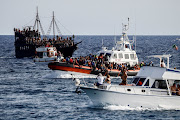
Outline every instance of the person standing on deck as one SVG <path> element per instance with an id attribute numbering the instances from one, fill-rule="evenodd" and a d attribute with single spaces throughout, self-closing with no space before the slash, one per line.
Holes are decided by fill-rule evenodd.
<path id="1" fill-rule="evenodd" d="M 166 66 L 163 59 L 161 61 L 161 67 L 166 67 Z"/>
<path id="2" fill-rule="evenodd" d="M 121 78 L 122 80 L 122 82 L 118 85 L 127 85 L 127 74 L 126 69 L 123 69 Z"/>
<path id="3" fill-rule="evenodd" d="M 98 82 L 94 84 L 97 86 L 102 85 L 104 80 L 104 78 L 100 72 L 97 77 L 98 81 Z"/>

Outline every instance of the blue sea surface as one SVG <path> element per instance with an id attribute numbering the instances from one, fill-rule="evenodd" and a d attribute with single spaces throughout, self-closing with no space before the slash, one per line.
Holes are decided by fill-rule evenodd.
<path id="1" fill-rule="evenodd" d="M 83 120 L 92 119 L 92 120 L 117 119 L 180 119 L 180 110 L 172 110 L 156 108 L 152 109 L 132 108 L 121 106 L 114 106 L 98 107 L 93 105 L 87 95 L 84 93 L 78 94 L 74 92 L 76 88 L 69 72 L 57 72 L 53 71 L 48 68 L 47 64 L 42 64 L 34 63 L 33 60 L 28 58 L 18 59 L 15 57 L 14 42 L 14 36 L 8 35 L 1 35 L 0 38 L 0 106 L 0 119 L 10 120 L 21 119 L 45 119 L 43 120 L 52 119 L 76 119 Z M 171 47 L 175 44 L 180 47 L 180 41 L 176 40 L 179 36 L 137 36 L 136 46 L 137 54 L 140 62 L 143 61 L 148 62 L 153 61 L 155 65 L 158 65 L 159 61 L 160 60 L 156 59 L 149 58 L 146 56 L 166 53 L 173 55 L 170 59 L 170 67 L 172 68 L 176 67 L 176 68 L 180 69 L 180 54 L 179 50 L 175 50 Z M 102 38 L 104 42 L 104 45 L 110 49 L 114 46 L 114 36 L 76 36 L 75 42 L 83 41 L 79 45 L 73 56 L 84 56 L 90 54 L 90 53 L 95 54 L 101 49 L 102 43 Z M 80 79 L 84 79 L 88 83 L 93 83 L 95 80 L 95 76 L 80 75 Z M 112 83 L 120 83 L 120 78 L 112 78 Z M 132 40 L 132 35 L 128 37 Z M 117 36 L 117 40 L 121 37 Z M 132 80 L 130 77 L 129 82 Z"/>

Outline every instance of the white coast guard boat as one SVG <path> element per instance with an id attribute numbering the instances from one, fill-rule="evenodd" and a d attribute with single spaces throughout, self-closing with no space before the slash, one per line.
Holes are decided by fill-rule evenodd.
<path id="1" fill-rule="evenodd" d="M 134 79 L 131 84 L 127 85 L 110 85 L 104 84 L 99 87 L 93 87 L 95 86 L 90 87 L 86 85 L 81 85 L 80 83 L 79 88 L 80 88 L 87 94 L 95 106 L 96 105 L 117 105 L 134 107 L 153 108 L 158 108 L 158 107 L 174 109 L 180 109 L 180 96 L 174 95 L 171 94 L 170 86 L 174 83 L 180 84 L 180 70 L 173 69 L 169 69 L 169 63 L 167 63 L 167 68 L 162 67 L 158 67 L 146 66 L 142 67 L 135 78 Z M 159 59 L 166 58 L 169 60 L 170 55 L 159 55 L 155 56 L 150 56 L 152 57 L 161 58 Z"/>
<path id="2" fill-rule="evenodd" d="M 36 55 L 34 59 L 33 58 L 34 62 L 47 62 L 56 61 L 57 59 L 57 51 L 55 47 L 40 47 L 36 48 Z"/>
<path id="3" fill-rule="evenodd" d="M 126 25 L 123 24 L 122 35 L 120 39 L 120 41 L 116 41 L 116 44 L 115 49 L 113 46 L 112 50 L 108 50 L 106 47 L 102 47 L 102 50 L 98 52 L 100 56 L 101 55 L 105 55 L 106 56 L 108 60 L 106 61 L 110 62 L 113 62 L 118 64 L 127 63 L 127 65 L 133 66 L 137 64 L 138 64 L 138 58 L 136 54 L 136 51 L 132 49 L 132 46 L 134 42 L 134 40 L 129 40 L 128 35 L 127 37 L 127 32 L 129 28 L 129 17 L 128 19 L 128 24 Z M 133 42 L 130 42 L 131 41 Z"/>

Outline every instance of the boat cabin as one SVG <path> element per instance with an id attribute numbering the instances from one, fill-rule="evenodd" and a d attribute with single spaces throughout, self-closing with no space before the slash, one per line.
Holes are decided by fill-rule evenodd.
<path id="1" fill-rule="evenodd" d="M 34 59 L 34 62 L 45 62 L 52 61 L 56 61 L 57 57 L 57 51 L 55 47 L 38 47 L 40 48 L 36 48 L 36 55 Z"/>
<path id="2" fill-rule="evenodd" d="M 124 51 L 112 50 L 104 50 L 99 52 L 99 55 L 101 55 L 105 56 L 106 61 L 110 62 L 114 62 L 118 64 L 126 63 L 128 65 L 133 66 L 137 64 L 138 64 L 138 59 L 135 51 L 132 51 L 128 49 Z"/>
<path id="3" fill-rule="evenodd" d="M 146 66 L 142 67 L 140 71 L 139 71 L 137 75 L 132 82 L 132 85 L 141 87 L 145 88 L 149 88 L 156 89 L 157 92 L 157 88 L 158 89 L 164 90 L 163 89 L 167 92 L 165 92 L 166 95 L 168 90 L 168 94 L 171 95 L 170 87 L 173 86 L 173 83 L 179 84 L 180 86 L 180 70 L 173 69 L 169 69 L 160 67 L 155 67 Z"/>

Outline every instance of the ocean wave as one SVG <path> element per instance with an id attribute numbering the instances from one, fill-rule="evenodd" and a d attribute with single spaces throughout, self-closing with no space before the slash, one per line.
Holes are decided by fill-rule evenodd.
<path id="1" fill-rule="evenodd" d="M 97 109 L 114 110 L 113 111 L 117 110 L 130 111 L 128 110 L 137 111 L 146 111 L 144 110 L 148 111 L 146 110 L 151 111 L 155 111 L 170 110 L 180 110 L 180 108 L 176 108 L 168 105 L 166 106 L 159 105 L 158 107 L 152 108 L 133 107 L 128 106 L 114 105 L 101 106 L 100 108 L 100 106 L 96 106 L 90 105 L 90 107 Z"/>
<path id="2" fill-rule="evenodd" d="M 96 75 L 92 75 L 80 73 L 65 71 L 52 71 L 52 72 L 48 74 L 45 76 L 43 77 L 48 78 L 95 78 L 98 76 Z"/>

